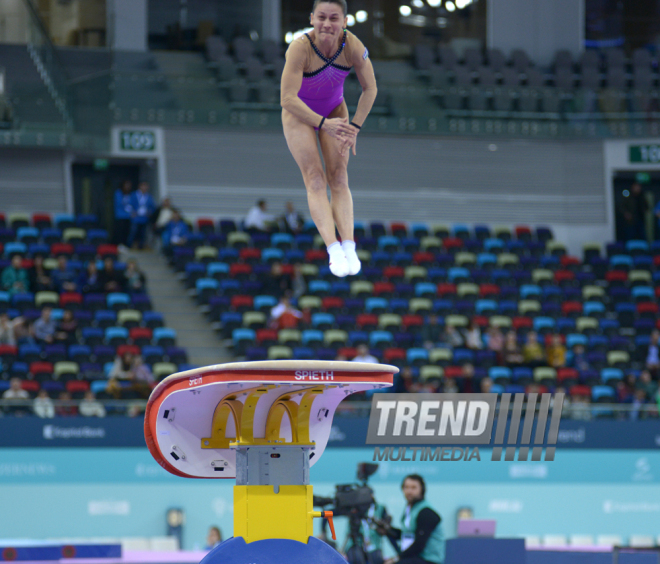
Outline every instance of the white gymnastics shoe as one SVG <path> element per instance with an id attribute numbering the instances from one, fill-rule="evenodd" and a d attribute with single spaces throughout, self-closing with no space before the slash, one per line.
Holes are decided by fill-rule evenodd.
<path id="1" fill-rule="evenodd" d="M 348 275 L 355 275 L 359 273 L 361 269 L 361 262 L 358 257 L 356 253 L 356 247 L 355 242 L 350 240 L 342 241 L 342 248 L 346 257 L 348 265 Z"/>
<path id="2" fill-rule="evenodd" d="M 335 242 L 328 247 L 327 249 L 329 256 L 329 266 L 331 273 L 338 277 L 346 277 L 349 273 L 349 264 L 345 255 L 342 247 L 339 242 Z"/>

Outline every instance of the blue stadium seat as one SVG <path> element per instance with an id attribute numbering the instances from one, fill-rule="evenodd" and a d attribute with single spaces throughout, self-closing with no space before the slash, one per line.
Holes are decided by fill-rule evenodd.
<path id="1" fill-rule="evenodd" d="M 271 309 L 277 305 L 277 300 L 274 296 L 268 295 L 259 295 L 254 298 L 253 302 L 253 306 L 256 311 L 263 311 L 269 313 Z"/>
<path id="2" fill-rule="evenodd" d="M 36 243 L 40 236 L 39 229 L 32 227 L 19 227 L 16 232 L 16 237 L 17 241 L 27 244 Z"/>
<path id="3" fill-rule="evenodd" d="M 512 372 L 510 368 L 500 366 L 491 367 L 488 371 L 488 376 L 494 383 L 505 384 L 505 385 L 509 383 L 513 380 Z"/>
<path id="4" fill-rule="evenodd" d="M 102 343 L 105 337 L 105 333 L 103 329 L 99 327 L 86 327 L 81 330 L 81 335 L 83 340 L 87 345 L 92 346 L 97 345 Z"/>
<path id="5" fill-rule="evenodd" d="M 617 368 L 603 368 L 600 373 L 603 384 L 610 385 L 616 385 L 616 383 L 623 380 L 624 375 L 622 370 Z"/>
<path id="6" fill-rule="evenodd" d="M 364 305 L 366 312 L 369 313 L 385 312 L 388 308 L 388 301 L 384 298 L 369 297 L 365 300 Z"/>
<path id="7" fill-rule="evenodd" d="M 369 344 L 371 348 L 381 349 L 391 345 L 393 342 L 393 336 L 391 332 L 387 331 L 372 331 L 369 336 Z"/>
<path id="8" fill-rule="evenodd" d="M 596 402 L 615 403 L 616 401 L 615 392 L 613 388 L 609 386 L 596 385 L 592 387 L 592 401 Z"/>
<path id="9" fill-rule="evenodd" d="M 130 309 L 131 299 L 129 295 L 125 293 L 115 292 L 107 295 L 106 303 L 108 308 L 113 310 L 124 309 Z"/>
<path id="10" fill-rule="evenodd" d="M 533 319 L 533 330 L 542 335 L 548 334 L 554 330 L 555 326 L 555 318 L 540 316 Z"/>
<path id="11" fill-rule="evenodd" d="M 429 356 L 428 351 L 424 348 L 411 348 L 406 351 L 406 360 L 408 365 L 413 366 L 420 366 L 425 365 L 429 363 Z"/>
<path id="12" fill-rule="evenodd" d="M 297 346 L 299 347 L 293 347 L 293 358 L 296 360 L 312 360 L 314 357 L 314 349 L 307 347 L 303 347 Z"/>
<path id="13" fill-rule="evenodd" d="M 537 285 L 533 284 L 525 284 L 520 287 L 520 299 L 538 299 L 541 297 L 542 291 L 541 287 Z"/>
<path id="14" fill-rule="evenodd" d="M 484 240 L 484 249 L 486 252 L 498 254 L 504 250 L 505 244 L 503 240 L 496 238 L 492 237 Z"/>
<path id="15" fill-rule="evenodd" d="M 170 328 L 164 327 L 154 328 L 153 335 L 153 344 L 166 347 L 169 346 L 175 346 L 176 342 L 176 331 Z"/>
<path id="16" fill-rule="evenodd" d="M 273 233 L 271 236 L 271 240 L 270 242 L 272 247 L 277 248 L 284 251 L 292 248 L 294 244 L 294 239 L 292 235 L 288 233 Z M 262 260 L 263 258 L 263 252 L 262 254 Z"/>
<path id="17" fill-rule="evenodd" d="M 496 301 L 491 299 L 481 299 L 476 301 L 475 306 L 475 310 L 478 315 L 485 315 L 489 316 L 494 315 L 497 311 L 498 305 Z"/>
<path id="18" fill-rule="evenodd" d="M 153 329 L 155 328 L 164 326 L 164 319 L 162 314 L 158 312 L 148 311 L 144 311 L 142 319 L 145 326 Z"/>
<path id="19" fill-rule="evenodd" d="M 229 276 L 230 268 L 228 264 L 223 262 L 211 262 L 206 265 L 206 276 L 213 278 L 221 278 Z"/>
<path id="20" fill-rule="evenodd" d="M 497 256 L 493 253 L 484 252 L 477 255 L 477 266 L 481 269 L 494 267 L 497 263 Z"/>
<path id="21" fill-rule="evenodd" d="M 315 329 L 307 329 L 302 332 L 301 337 L 301 343 L 305 346 L 312 346 L 316 347 L 322 345 L 324 336 L 323 331 Z"/>
<path id="22" fill-rule="evenodd" d="M 636 286 L 631 289 L 631 294 L 632 298 L 635 302 L 650 301 L 654 301 L 654 291 L 652 287 L 646 286 Z"/>
<path id="23" fill-rule="evenodd" d="M 649 246 L 647 242 L 643 240 L 631 240 L 626 242 L 625 248 L 627 253 L 631 255 L 642 254 L 648 254 L 650 251 Z"/>
<path id="24" fill-rule="evenodd" d="M 361 344 L 369 344 L 369 333 L 366 331 L 359 331 L 353 330 L 355 331 L 349 331 L 347 341 L 347 345 L 352 347 L 356 347 Z"/>
<path id="25" fill-rule="evenodd" d="M 583 345 L 586 349 L 587 345 L 587 341 L 588 341 L 586 336 L 578 333 L 571 333 L 566 336 L 566 345 L 567 349 L 572 350 L 574 346 L 579 345 Z"/>
<path id="26" fill-rule="evenodd" d="M 455 348 L 453 355 L 453 360 L 454 364 L 458 365 L 462 365 L 467 363 L 474 364 L 475 360 L 475 356 L 474 351 L 466 348 Z"/>
<path id="27" fill-rule="evenodd" d="M 104 337 L 107 344 L 114 346 L 128 342 L 129 332 L 125 327 L 108 327 L 105 331 Z"/>
<path id="28" fill-rule="evenodd" d="M 335 316 L 332 314 L 324 312 L 318 312 L 312 314 L 311 319 L 311 324 L 313 328 L 324 330 L 331 328 L 335 323 Z"/>
<path id="29" fill-rule="evenodd" d="M 27 254 L 27 248 L 26 244 L 19 242 L 10 242 L 5 244 L 4 249 L 4 256 L 10 258 L 15 254 L 20 254 L 24 256 Z"/>
<path id="30" fill-rule="evenodd" d="M 414 289 L 415 296 L 420 297 L 435 297 L 437 290 L 437 286 L 430 282 L 419 282 L 415 284 Z"/>
<path id="31" fill-rule="evenodd" d="M 282 262 L 284 258 L 284 253 L 282 249 L 278 248 L 267 248 L 263 250 L 261 256 L 263 262 L 269 264 L 275 262 Z M 274 234 L 277 235 L 286 235 L 284 234 Z"/>

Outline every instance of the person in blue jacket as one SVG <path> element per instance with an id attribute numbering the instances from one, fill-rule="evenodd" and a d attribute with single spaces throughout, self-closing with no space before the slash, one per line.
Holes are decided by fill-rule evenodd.
<path id="1" fill-rule="evenodd" d="M 188 226 L 182 218 L 178 210 L 174 210 L 170 221 L 166 226 L 162 236 L 163 248 L 166 255 L 171 256 L 173 252 L 173 248 L 177 246 L 184 245 L 187 241 L 190 231 Z"/>
<path id="2" fill-rule="evenodd" d="M 114 198 L 114 240 L 117 245 L 127 245 L 131 227 L 131 221 L 133 213 L 133 209 L 131 201 L 132 188 L 132 184 L 130 180 L 124 180 L 119 188 L 115 191 Z"/>
<path id="3" fill-rule="evenodd" d="M 139 185 L 137 190 L 131 196 L 131 201 L 132 213 L 130 234 L 128 240 L 128 247 L 131 248 L 135 242 L 141 250 L 144 248 L 149 221 L 156 208 L 155 202 L 149 192 L 149 184 L 143 181 Z"/>

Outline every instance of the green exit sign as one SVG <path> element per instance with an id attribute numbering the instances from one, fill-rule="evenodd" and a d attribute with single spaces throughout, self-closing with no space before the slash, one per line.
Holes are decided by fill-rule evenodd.
<path id="1" fill-rule="evenodd" d="M 120 147 L 123 151 L 146 152 L 153 152 L 156 148 L 156 142 L 155 133 L 151 131 L 121 130 L 120 133 Z"/>
<path id="2" fill-rule="evenodd" d="M 660 164 L 660 145 L 637 145 L 635 146 L 629 146 L 629 161 L 632 163 L 643 163 Z"/>

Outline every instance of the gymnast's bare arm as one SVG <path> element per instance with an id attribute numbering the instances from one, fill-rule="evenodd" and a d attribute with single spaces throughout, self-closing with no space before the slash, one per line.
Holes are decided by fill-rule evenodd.
<path id="1" fill-rule="evenodd" d="M 356 112 L 352 120 L 356 124 L 361 126 L 365 121 L 373 106 L 377 93 L 377 86 L 373 66 L 367 53 L 364 45 L 356 36 L 349 32 L 349 39 L 351 62 L 354 68 L 362 89 L 362 93 L 358 102 Z"/>
<path id="2" fill-rule="evenodd" d="M 318 127 L 323 117 L 310 109 L 297 95 L 302 85 L 303 73 L 307 54 L 306 47 L 302 41 L 296 40 L 291 43 L 286 53 L 286 61 L 281 80 L 281 105 L 283 109 L 291 114 L 300 121 L 312 127 Z M 354 128 L 349 126 L 346 119 L 338 118 L 327 118 L 323 125 L 323 130 L 332 136 L 338 139 L 355 136 Z"/>

